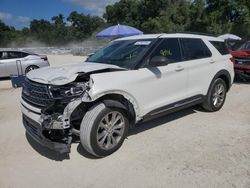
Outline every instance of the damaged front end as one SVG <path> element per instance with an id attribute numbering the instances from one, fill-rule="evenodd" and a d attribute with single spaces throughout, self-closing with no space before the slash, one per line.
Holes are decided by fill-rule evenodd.
<path id="1" fill-rule="evenodd" d="M 26 78 L 25 82 L 23 86 L 21 104 L 23 116 L 23 123 L 26 129 L 28 134 L 34 139 L 42 145 L 60 153 L 69 153 L 72 140 L 72 122 L 74 122 L 72 119 L 72 114 L 78 106 L 89 99 L 88 92 L 87 92 L 90 88 L 89 84 L 89 80 L 81 80 L 81 82 L 74 82 L 61 86 L 41 84 L 41 83 L 34 82 Z"/>

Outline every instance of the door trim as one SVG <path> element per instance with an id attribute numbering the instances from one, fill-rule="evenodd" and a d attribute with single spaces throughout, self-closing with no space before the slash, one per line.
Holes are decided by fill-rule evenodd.
<path id="1" fill-rule="evenodd" d="M 203 102 L 205 97 L 204 95 L 195 95 L 197 96 L 190 97 L 186 99 L 182 100 L 179 101 L 162 107 L 156 109 L 150 112 L 143 117 L 143 121 L 147 121 L 164 115 L 180 110 L 185 108 L 193 106 L 197 104 L 199 104 Z"/>

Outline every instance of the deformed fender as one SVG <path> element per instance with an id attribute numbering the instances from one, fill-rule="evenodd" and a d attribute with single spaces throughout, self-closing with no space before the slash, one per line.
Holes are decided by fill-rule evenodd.
<path id="1" fill-rule="evenodd" d="M 95 101 L 102 97 L 106 95 L 112 94 L 116 94 L 121 95 L 130 102 L 133 106 L 135 114 L 135 121 L 137 122 L 141 120 L 143 118 L 140 116 L 140 112 L 139 105 L 138 106 L 137 102 L 131 95 L 126 92 L 122 91 L 118 90 L 120 91 L 112 91 L 104 92 L 100 94 L 92 95 L 90 91 L 89 95 L 92 101 Z M 114 105 L 120 105 L 116 107 L 120 107 L 123 108 L 125 107 L 119 106 L 123 104 L 111 103 Z M 107 101 L 106 103 L 108 103 Z M 109 104 L 111 104 L 110 102 Z M 126 109 L 126 107 L 124 108 Z"/>
<path id="2" fill-rule="evenodd" d="M 106 99 L 102 101 L 104 102 L 102 103 L 104 103 L 106 107 L 114 107 L 119 108 L 125 110 L 126 110 L 126 106 L 119 102 L 115 100 L 110 99 Z"/>
<path id="3" fill-rule="evenodd" d="M 70 126 L 70 117 L 74 110 L 83 102 L 81 97 L 79 98 L 78 98 L 69 103 L 65 108 L 63 113 L 64 123 L 64 127 L 66 128 Z"/>

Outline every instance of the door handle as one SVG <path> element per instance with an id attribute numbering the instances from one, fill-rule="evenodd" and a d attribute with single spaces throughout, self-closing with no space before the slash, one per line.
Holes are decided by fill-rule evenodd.
<path id="1" fill-rule="evenodd" d="M 209 60 L 211 61 L 208 63 L 212 64 L 216 62 L 214 60 Z"/>
<path id="2" fill-rule="evenodd" d="M 180 71 L 184 70 L 184 67 L 180 66 L 176 67 L 175 71 L 179 72 Z"/>

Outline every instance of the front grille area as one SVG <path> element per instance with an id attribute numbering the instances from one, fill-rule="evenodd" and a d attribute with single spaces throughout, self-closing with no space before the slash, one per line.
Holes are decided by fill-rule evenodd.
<path id="1" fill-rule="evenodd" d="M 250 58 L 236 58 L 235 61 L 235 63 L 241 65 L 241 64 L 244 65 L 250 65 Z"/>
<path id="2" fill-rule="evenodd" d="M 27 131 L 33 135 L 41 139 L 43 138 L 41 137 L 39 128 L 38 128 L 40 125 L 29 118 L 27 116 L 23 115 L 23 123 Z"/>
<path id="3" fill-rule="evenodd" d="M 26 78 L 23 85 L 22 94 L 22 98 L 28 103 L 33 106 L 41 108 L 52 104 L 54 100 L 50 97 L 47 85 L 38 83 L 31 81 Z"/>

